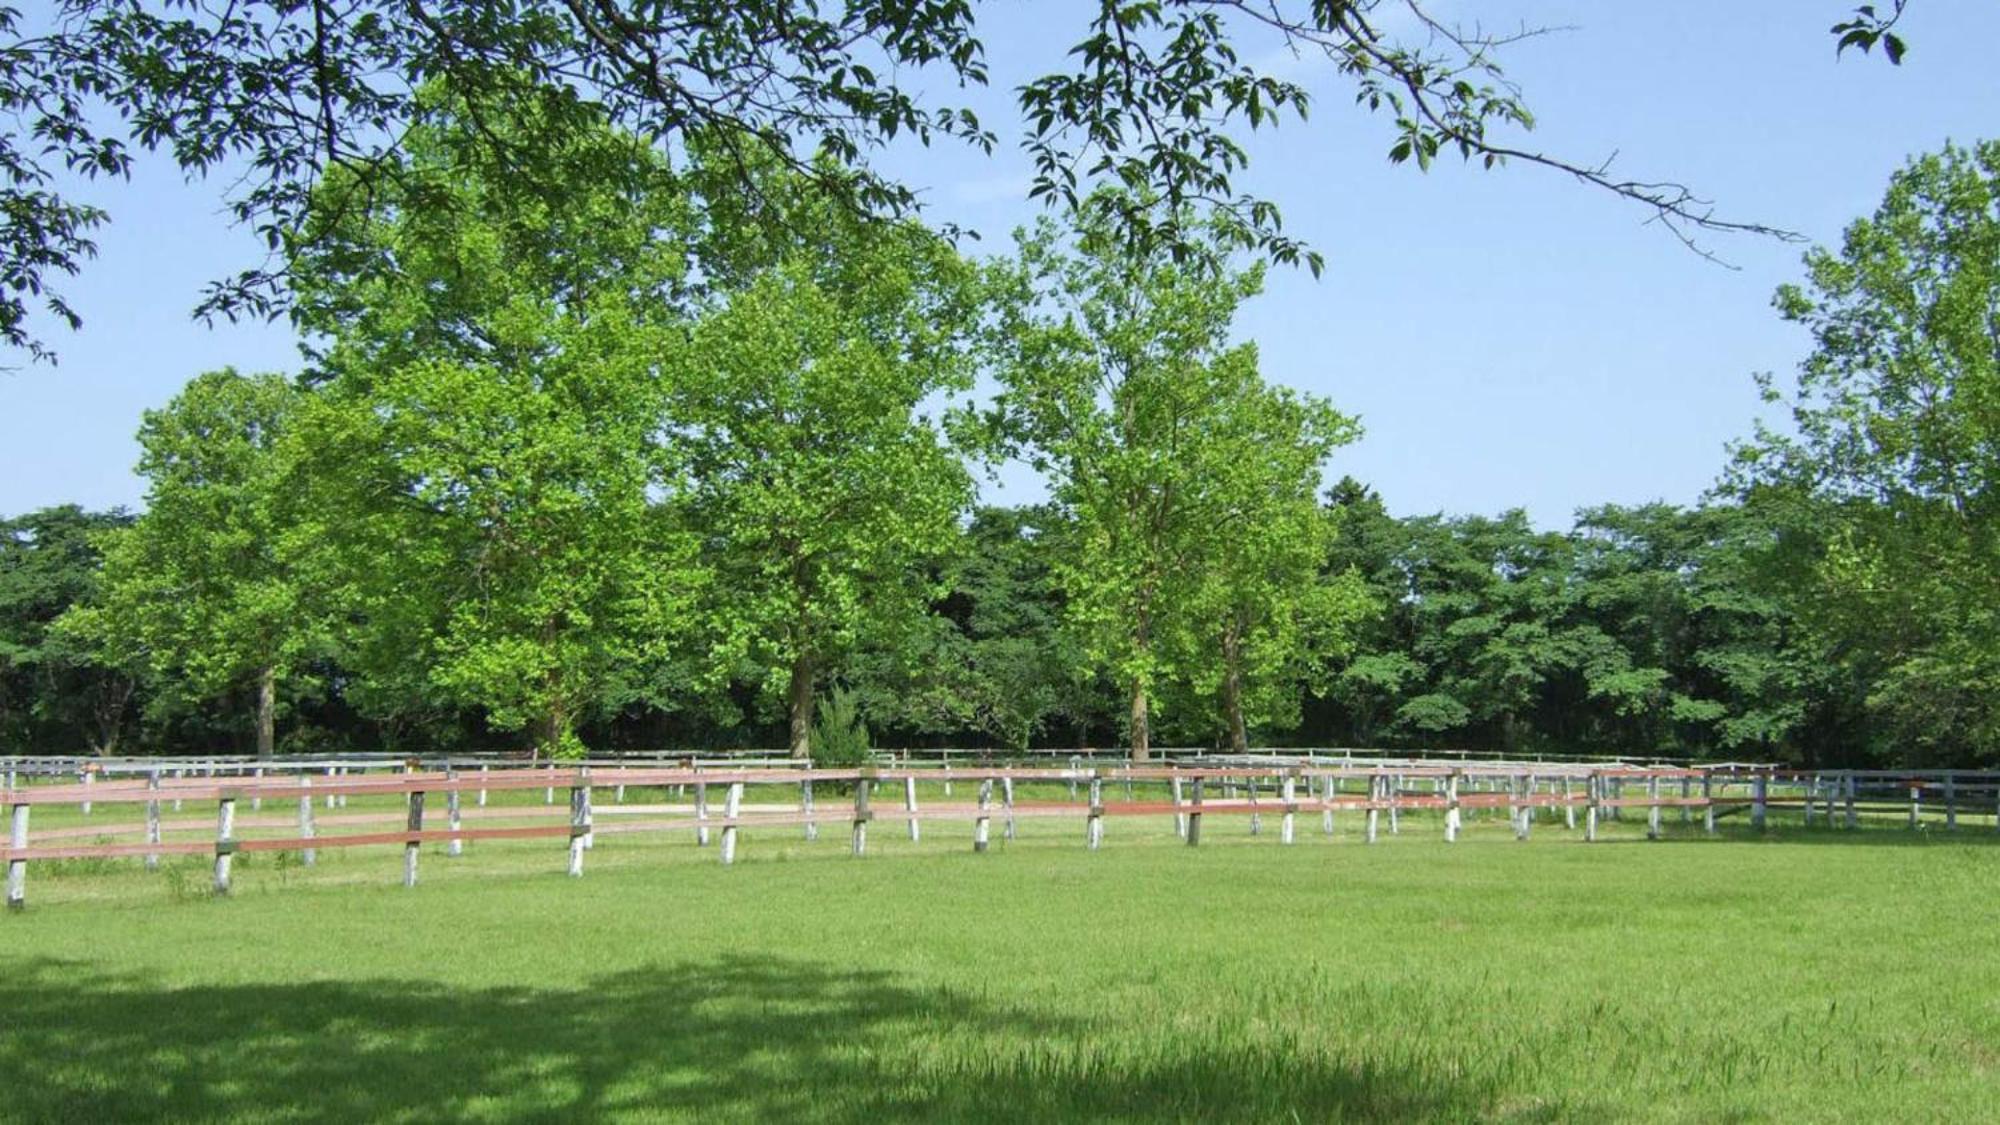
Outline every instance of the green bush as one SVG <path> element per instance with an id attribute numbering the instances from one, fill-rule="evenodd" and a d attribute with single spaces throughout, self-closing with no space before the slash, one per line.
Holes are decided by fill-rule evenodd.
<path id="1" fill-rule="evenodd" d="M 834 687 L 820 700 L 811 735 L 811 759 L 816 767 L 837 769 L 854 768 L 870 764 L 872 760 L 869 732 L 859 713 L 859 702 L 855 693 L 844 687 Z"/>

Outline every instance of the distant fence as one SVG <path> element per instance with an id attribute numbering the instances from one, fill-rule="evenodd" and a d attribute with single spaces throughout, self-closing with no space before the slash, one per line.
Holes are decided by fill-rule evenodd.
<path id="1" fill-rule="evenodd" d="M 1584 840 L 1596 840 L 1602 820 L 1643 808 L 1649 838 L 1660 838 L 1663 812 L 1678 809 L 1685 823 L 1698 811 L 1711 834 L 1720 818 L 1745 811 L 1761 828 L 1771 807 L 1801 808 L 1806 820 L 1856 827 L 1860 808 L 1908 807 L 1911 827 L 1921 823 L 1927 803 L 1941 809 L 1946 827 L 1955 828 L 1961 811 L 1991 810 L 2000 829 L 2000 773 L 1975 771 L 1798 773 L 1744 765 L 1697 768 L 1598 763 L 1325 762 L 1307 758 L 1251 764 L 1093 767 L 890 767 L 841 770 L 762 764 L 494 767 L 491 763 L 427 770 L 390 761 L 146 763 L 143 770 L 85 766 L 79 780 L 52 782 L 20 760 L 10 761 L 0 803 L 8 807 L 7 902 L 17 910 L 25 904 L 28 864 L 37 861 L 133 857 L 154 868 L 162 855 L 212 855 L 214 890 L 228 894 L 236 853 L 295 851 L 307 866 L 327 847 L 401 846 L 404 884 L 416 885 L 422 844 L 442 844 L 454 858 L 472 841 L 545 838 L 565 841 L 568 874 L 579 875 L 598 833 L 688 832 L 700 846 L 719 838 L 721 863 L 734 863 L 741 827 L 798 827 L 812 841 L 824 824 L 846 825 L 853 854 L 864 855 L 879 790 L 887 789 L 891 817 L 917 842 L 924 821 L 971 821 L 974 850 L 987 851 L 995 819 L 1009 840 L 1021 818 L 1081 818 L 1086 847 L 1098 849 L 1110 817 L 1171 817 L 1181 839 L 1198 846 L 1205 816 L 1246 816 L 1255 835 L 1267 816 L 1278 819 L 1278 842 L 1293 843 L 1299 815 L 1318 814 L 1323 832 L 1333 833 L 1336 813 L 1361 814 L 1371 844 L 1385 825 L 1394 834 L 1405 811 L 1440 811 L 1445 841 L 1457 841 L 1465 812 L 1505 810 L 1517 839 L 1527 840 L 1538 810 L 1574 829 L 1581 809 Z M 31 812 L 37 806 L 68 807 L 91 819 L 99 806 L 143 807 L 143 820 L 65 825 L 31 836 Z M 401 796 L 401 813 L 339 813 L 353 796 Z M 674 789 L 691 802 L 624 807 L 627 790 L 637 788 Z M 919 802 L 919 782 L 971 786 L 977 799 Z M 486 809 L 489 793 L 537 790 L 546 805 Z M 1066 800 L 1015 800 L 1022 783 L 1068 792 Z M 167 819 L 189 802 L 214 805 L 214 820 Z M 815 785 L 851 789 L 833 808 L 815 803 Z M 551 823 L 466 827 L 467 819 L 552 819 Z M 295 802 L 294 816 L 258 817 L 265 802 Z M 444 827 L 434 821 L 433 797 L 443 800 Z M 390 830 L 325 832 L 320 829 L 386 826 Z M 566 810 L 554 807 L 558 789 L 567 793 Z M 767 796 L 756 803 L 745 802 L 753 787 Z"/>

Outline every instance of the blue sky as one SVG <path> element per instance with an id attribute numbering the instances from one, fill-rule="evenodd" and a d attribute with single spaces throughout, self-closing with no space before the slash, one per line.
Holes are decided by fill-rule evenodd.
<path id="1" fill-rule="evenodd" d="M 1254 137 L 1247 186 L 1280 202 L 1289 227 L 1327 255 L 1325 277 L 1275 269 L 1266 295 L 1242 313 L 1239 334 L 1260 344 L 1266 376 L 1323 395 L 1362 418 L 1368 434 L 1331 466 L 1373 483 L 1396 513 L 1494 511 L 1521 505 L 1543 526 L 1565 526 L 1575 508 L 1603 502 L 1694 501 L 1717 476 L 1728 440 L 1747 433 L 1760 408 L 1750 374 L 1793 367 L 1807 342 L 1769 310 L 1771 290 L 1798 275 L 1802 247 L 1746 237 L 1715 242 L 1734 270 L 1699 260 L 1629 205 L 1532 166 L 1485 173 L 1444 160 L 1428 174 L 1386 163 L 1387 125 L 1364 115 L 1326 67 L 1286 61 L 1319 95 L 1312 121 Z M 2000 88 L 1989 50 L 2000 38 L 2000 5 L 1968 0 L 1915 0 L 1902 26 L 1912 48 L 1903 67 L 1851 54 L 1836 61 L 1826 28 L 1848 7 L 1844 0 L 1642 3 L 1457 2 L 1431 5 L 1447 15 L 1572 29 L 1518 45 L 1505 57 L 1540 120 L 1531 145 L 1585 163 L 1618 153 L 1617 169 L 1635 178 L 1677 178 L 1714 201 L 1719 215 L 1772 223 L 1826 243 L 1878 201 L 1890 173 L 1913 153 L 2000 133 Z M 193 374 L 215 367 L 292 370 L 295 346 L 282 324 L 196 325 L 187 317 L 203 282 L 259 259 L 261 243 L 226 221 L 213 184 L 187 184 L 164 162 L 146 162 L 133 182 L 88 189 L 115 217 L 99 237 L 100 255 L 68 289 L 88 324 L 74 336 L 49 328 L 63 362 L 0 374 L 0 514 L 73 500 L 93 507 L 140 502 L 133 436 L 141 410 L 162 404 Z M 892 149 L 882 163 L 925 191 L 932 216 L 980 230 L 985 248 L 1004 248 L 1008 230 L 1032 216 L 1006 88 L 1057 62 L 1080 18 L 1063 2 L 982 5 L 995 89 L 974 101 L 1003 139 L 995 158 L 954 150 Z M 995 497 L 1026 500 L 1039 492 L 1027 472 L 1004 470 Z"/>

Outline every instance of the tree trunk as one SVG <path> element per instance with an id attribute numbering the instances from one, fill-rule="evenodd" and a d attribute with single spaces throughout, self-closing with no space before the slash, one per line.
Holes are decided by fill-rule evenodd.
<path id="1" fill-rule="evenodd" d="M 790 756 L 802 759 L 809 758 L 811 751 L 811 727 L 814 703 L 813 667 L 810 657 L 802 653 L 793 662 L 788 693 Z"/>
<path id="2" fill-rule="evenodd" d="M 564 748 L 565 736 L 568 732 L 569 722 L 566 706 L 560 701 L 551 703 L 548 710 L 536 725 L 540 729 L 533 751 L 535 761 L 545 755 L 551 759 L 559 758 Z"/>
<path id="3" fill-rule="evenodd" d="M 259 672 L 257 696 L 256 733 L 256 754 L 259 759 L 268 759 L 274 756 L 276 668 L 268 665 Z"/>
<path id="4" fill-rule="evenodd" d="M 1225 666 L 1223 694 L 1231 751 L 1238 755 L 1247 754 L 1249 748 L 1242 699 L 1242 665 L 1241 642 L 1236 629 L 1233 625 L 1224 633 L 1222 649 Z"/>
<path id="5" fill-rule="evenodd" d="M 1134 679 L 1131 700 L 1130 725 L 1131 756 L 1133 761 L 1146 761 L 1151 757 L 1148 698 L 1145 678 L 1141 676 Z"/>

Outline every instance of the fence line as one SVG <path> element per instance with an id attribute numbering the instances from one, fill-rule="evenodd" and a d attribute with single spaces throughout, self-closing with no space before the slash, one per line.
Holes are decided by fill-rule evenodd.
<path id="1" fill-rule="evenodd" d="M 1859 808 L 1908 807 L 1910 825 L 1920 826 L 1927 797 L 1942 806 L 1945 827 L 1956 828 L 1961 811 L 1992 811 L 2000 830 L 2000 773 L 1972 771 L 1781 771 L 1768 768 L 1430 762 L 1335 764 L 1296 761 L 1267 765 L 1128 765 L 1116 767 L 999 767 L 913 766 L 840 770 L 783 765 L 612 767 L 553 765 L 525 769 L 419 770 L 410 762 L 395 774 L 353 774 L 322 762 L 326 776 L 262 771 L 217 778 L 175 774 L 159 763 L 142 778 L 87 773 L 75 783 L 23 785 L 12 775 L 0 798 L 8 810 L 7 902 L 23 907 L 28 864 L 43 860 L 140 857 L 152 868 L 162 855 L 213 855 L 215 892 L 228 894 L 237 852 L 295 851 L 308 866 L 327 848 L 401 845 L 406 886 L 417 884 L 421 845 L 443 843 L 454 858 L 468 841 L 545 838 L 566 840 L 567 870 L 578 877 L 598 833 L 689 832 L 704 847 L 719 833 L 721 863 L 734 863 L 742 827 L 795 827 L 814 840 L 821 824 L 847 824 L 853 854 L 864 854 L 878 786 L 903 805 L 890 811 L 917 843 L 923 820 L 971 821 L 976 851 L 987 851 L 992 818 L 1003 819 L 1003 839 L 1013 839 L 1020 818 L 1082 817 L 1085 847 L 1096 850 L 1104 840 L 1107 818 L 1170 816 L 1181 839 L 1198 846 L 1205 816 L 1239 816 L 1259 835 L 1265 815 L 1278 817 L 1280 844 L 1295 842 L 1299 814 L 1319 813 L 1324 834 L 1333 834 L 1336 813 L 1362 813 L 1366 841 L 1375 843 L 1384 824 L 1395 835 L 1405 812 L 1440 812 L 1446 842 L 1457 841 L 1467 814 L 1506 815 L 1518 840 L 1528 840 L 1538 810 L 1573 828 L 1581 808 L 1586 842 L 1629 809 L 1645 811 L 1648 838 L 1660 839 L 1664 814 L 1678 809 L 1684 824 L 1698 811 L 1709 834 L 1720 818 L 1745 811 L 1761 829 L 1771 808 L 1802 808 L 1806 821 L 1856 828 Z M 31 810 L 38 806 L 73 807 L 88 816 L 97 806 L 144 805 L 144 822 L 60 828 L 30 836 Z M 319 815 L 316 808 L 338 809 L 352 796 L 402 796 L 403 812 Z M 692 803 L 622 805 L 631 787 L 692 791 Z M 545 804 L 485 809 L 489 792 L 545 792 Z M 1016 800 L 1017 783 L 1066 787 L 1067 800 Z M 215 804 L 214 821 L 162 816 L 189 801 Z M 852 803 L 816 805 L 814 786 L 850 786 Z M 466 826 L 465 793 L 477 796 L 472 821 L 551 819 L 557 823 Z M 297 817 L 254 815 L 264 801 L 295 801 Z M 947 800 L 919 804 L 918 782 L 945 782 Z M 446 800 L 446 828 L 426 821 L 432 795 Z M 976 785 L 977 801 L 948 799 L 953 781 Z M 752 786 L 779 789 L 784 799 L 745 802 Z M 364 828 L 399 824 L 394 830 L 324 833 L 322 827 Z M 168 834 L 204 833 L 213 822 L 212 839 L 168 840 Z M 245 830 L 291 829 L 292 835 L 244 836 Z M 711 813 L 710 789 L 723 793 L 720 815 Z M 567 806 L 552 807 L 556 789 L 568 790 Z M 1106 801 L 1106 787 L 1123 790 L 1124 800 Z M 599 808 L 598 792 L 612 792 L 614 804 Z M 246 799 L 252 815 L 236 815 Z"/>

